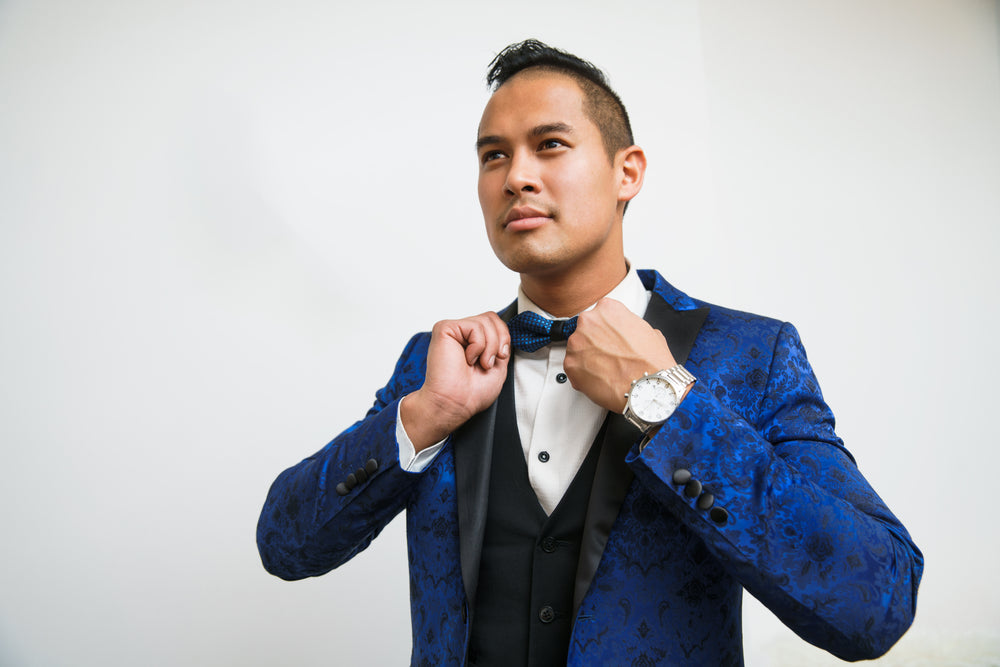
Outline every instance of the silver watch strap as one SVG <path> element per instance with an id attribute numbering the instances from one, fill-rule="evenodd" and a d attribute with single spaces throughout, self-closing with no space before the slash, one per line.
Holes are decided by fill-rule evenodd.
<path id="1" fill-rule="evenodd" d="M 678 399 L 682 399 L 685 388 L 691 383 L 696 381 L 696 378 L 685 368 L 682 365 L 678 364 L 669 369 L 661 371 L 658 374 L 666 379 L 674 389 Z"/>

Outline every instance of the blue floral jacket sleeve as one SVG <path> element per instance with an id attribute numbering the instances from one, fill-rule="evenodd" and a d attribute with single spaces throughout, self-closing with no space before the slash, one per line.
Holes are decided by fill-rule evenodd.
<path id="1" fill-rule="evenodd" d="M 424 376 L 429 333 L 413 336 L 404 350 L 388 384 L 377 392 L 375 402 L 364 418 L 344 431 L 319 452 L 281 473 L 273 483 L 260 516 L 257 531 L 258 549 L 266 570 L 282 578 L 292 580 L 323 574 L 339 566 L 367 547 L 385 526 L 405 507 L 418 476 L 400 469 L 395 433 L 398 402 L 401 397 L 419 388 Z M 347 494 L 338 493 L 337 487 L 350 477 L 354 485 Z"/>
<path id="2" fill-rule="evenodd" d="M 644 448 L 634 447 L 628 461 L 640 482 L 704 541 L 708 549 L 744 587 L 804 639 L 848 660 L 876 657 L 885 651 L 910 627 L 924 559 L 906 531 L 865 480 L 834 430 L 834 416 L 825 402 L 794 327 L 784 323 L 776 333 L 762 333 L 759 345 L 716 336 L 716 349 L 701 349 L 686 364 L 699 379 L 677 410 Z M 728 345 L 751 349 L 744 364 L 733 364 Z M 674 479 L 677 470 L 686 470 L 702 488 L 689 496 L 683 475 Z M 715 516 L 697 502 L 707 493 L 714 499 Z M 757 362 L 771 358 L 768 371 Z M 718 510 L 723 508 L 728 515 L 723 522 Z"/>

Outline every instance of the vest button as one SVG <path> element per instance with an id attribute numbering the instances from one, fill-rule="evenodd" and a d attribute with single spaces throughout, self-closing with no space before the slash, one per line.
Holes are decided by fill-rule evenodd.
<path id="1" fill-rule="evenodd" d="M 555 613 L 551 606 L 546 605 L 541 608 L 539 612 L 539 618 L 542 622 L 547 624 L 552 622 L 555 618 Z"/>
<path id="2" fill-rule="evenodd" d="M 547 451 L 543 451 L 538 454 L 538 460 L 543 463 L 548 462 L 550 458 L 550 456 L 548 452 Z"/>
<path id="3" fill-rule="evenodd" d="M 550 536 L 544 538 L 541 542 L 541 549 L 547 553 L 552 553 L 556 550 L 557 546 L 556 540 Z"/>

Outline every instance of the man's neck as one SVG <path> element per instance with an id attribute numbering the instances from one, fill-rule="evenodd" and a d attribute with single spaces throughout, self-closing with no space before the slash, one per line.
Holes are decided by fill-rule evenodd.
<path id="1" fill-rule="evenodd" d="M 521 287 L 527 297 L 539 307 L 556 317 L 570 317 L 578 314 L 612 291 L 628 274 L 628 266 L 623 257 L 617 270 L 592 271 L 540 276 L 521 274 Z"/>

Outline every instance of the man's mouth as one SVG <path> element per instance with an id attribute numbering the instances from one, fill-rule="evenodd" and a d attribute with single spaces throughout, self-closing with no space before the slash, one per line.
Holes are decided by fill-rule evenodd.
<path id="1" fill-rule="evenodd" d="M 504 228 L 509 231 L 524 231 L 539 227 L 552 220 L 551 215 L 547 212 L 535 207 L 527 206 L 519 206 L 511 209 L 507 215 L 504 222 Z"/>

